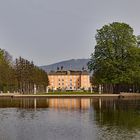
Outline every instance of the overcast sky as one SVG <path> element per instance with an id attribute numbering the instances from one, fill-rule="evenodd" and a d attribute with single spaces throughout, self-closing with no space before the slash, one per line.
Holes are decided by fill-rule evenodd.
<path id="1" fill-rule="evenodd" d="M 140 34 L 140 0 L 0 0 L 0 48 L 6 49 L 14 58 L 20 56 L 21 56 L 29 60 L 33 60 L 36 65 L 46 65 L 64 60 L 75 58 L 89 58 L 91 53 L 93 50 L 95 45 L 95 41 L 94 37 L 97 29 L 101 28 L 105 24 L 112 23 L 113 21 L 124 22 L 128 23 L 134 30 L 135 35 Z"/>

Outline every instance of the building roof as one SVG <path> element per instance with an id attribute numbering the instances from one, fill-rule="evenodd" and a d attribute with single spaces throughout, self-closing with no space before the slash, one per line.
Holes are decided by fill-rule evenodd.
<path id="1" fill-rule="evenodd" d="M 52 71 L 49 73 L 47 74 L 50 75 L 89 75 L 89 74 L 86 70 L 80 71 L 76 71 L 70 70 L 68 71 L 61 70 L 57 71 Z"/>

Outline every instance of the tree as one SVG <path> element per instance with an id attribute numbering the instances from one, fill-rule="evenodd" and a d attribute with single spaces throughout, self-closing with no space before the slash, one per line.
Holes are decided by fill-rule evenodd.
<path id="1" fill-rule="evenodd" d="M 15 66 L 16 75 L 18 83 L 18 88 L 20 92 L 25 93 L 33 93 L 34 87 L 35 84 L 37 86 L 37 90 L 40 92 L 45 92 L 46 88 L 46 85 L 47 87 L 49 83 L 48 78 L 48 76 L 46 72 L 33 64 L 33 62 L 31 62 L 23 58 L 19 57 L 19 59 L 16 59 Z"/>
<path id="2" fill-rule="evenodd" d="M 17 83 L 15 75 L 15 72 L 13 68 L 12 58 L 11 56 L 7 51 L 0 49 L 0 91 L 5 91 L 3 92 L 11 91 L 13 92 L 16 88 L 17 87 Z"/>
<path id="3" fill-rule="evenodd" d="M 38 89 L 37 88 L 38 92 L 45 92 L 46 90 L 47 85 L 48 87 L 49 82 L 47 73 L 38 67 L 33 64 L 33 62 L 31 62 L 21 57 L 17 58 L 15 61 L 15 63 L 13 62 L 12 57 L 7 51 L 0 49 L 0 91 L 6 92 L 9 91 L 9 92 L 18 91 L 24 93 L 33 93 L 34 89 L 34 85 L 36 85 Z"/>
<path id="4" fill-rule="evenodd" d="M 115 22 L 113 23 L 108 25 L 104 25 L 101 29 L 97 30 L 97 33 L 95 37 L 96 39 L 96 44 L 94 53 L 91 54 L 91 58 L 88 64 L 89 70 L 93 71 L 94 77 L 94 79 L 97 84 L 100 84 L 107 85 L 103 87 L 108 87 L 105 89 L 111 89 L 111 91 L 108 90 L 107 92 L 119 93 L 120 91 L 120 87 L 123 85 L 134 84 L 134 82 L 136 78 L 135 74 L 140 72 L 140 53 L 140 49 L 138 48 L 136 36 L 133 34 L 133 30 L 128 24 L 124 23 L 121 23 Z"/>
<path id="5" fill-rule="evenodd" d="M 137 36 L 137 42 L 139 48 L 140 46 L 140 35 Z"/>

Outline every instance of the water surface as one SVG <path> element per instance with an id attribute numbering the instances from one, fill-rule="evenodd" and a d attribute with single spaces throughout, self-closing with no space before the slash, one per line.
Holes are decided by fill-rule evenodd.
<path id="1" fill-rule="evenodd" d="M 34 98 L 17 99 L 7 98 L 0 98 L 0 140 L 140 140 L 140 100 L 132 99 L 134 100 L 105 98 L 104 99 L 82 98 L 83 99 L 77 98 L 63 99 L 51 98 L 47 99 L 41 98 L 36 99 Z"/>

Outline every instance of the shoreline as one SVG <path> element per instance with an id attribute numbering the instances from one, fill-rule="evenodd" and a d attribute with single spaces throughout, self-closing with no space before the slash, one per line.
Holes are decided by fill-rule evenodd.
<path id="1" fill-rule="evenodd" d="M 140 98 L 140 93 L 128 93 L 112 94 L 22 94 L 6 93 L 2 93 L 4 94 L 0 94 L 0 98 L 3 97 L 18 98 Z"/>

